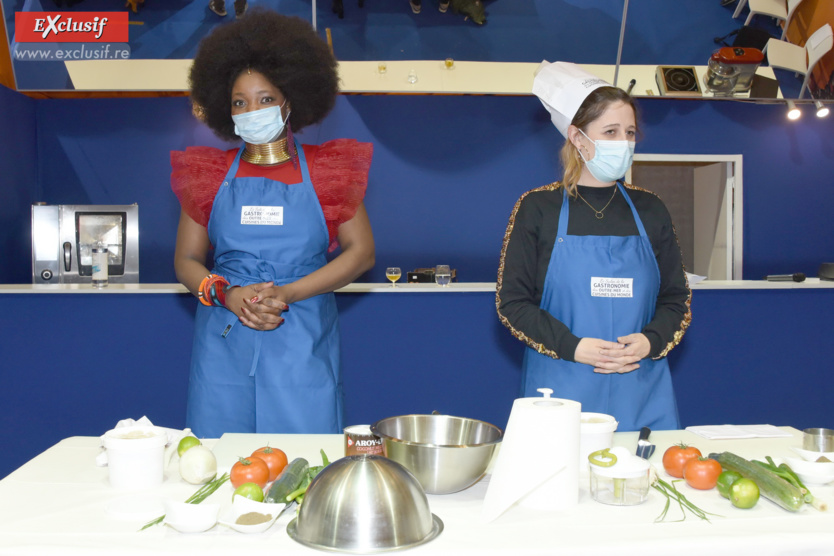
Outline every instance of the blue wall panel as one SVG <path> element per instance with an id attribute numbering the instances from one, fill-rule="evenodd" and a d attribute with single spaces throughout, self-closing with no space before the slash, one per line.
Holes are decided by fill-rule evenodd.
<path id="1" fill-rule="evenodd" d="M 0 478 L 65 436 L 101 434 L 122 418 L 147 416 L 158 425 L 180 428 L 185 426 L 185 404 L 195 299 L 187 294 L 9 294 L 0 296 L 0 328 L 3 332 L 3 371 L 0 375 L 0 444 L 11 448 L 0 453 Z M 439 412 L 482 419 L 504 428 L 519 390 L 522 347 L 496 320 L 493 293 L 382 293 L 337 295 L 342 333 L 342 361 L 347 423 L 358 424 L 400 414 Z M 834 311 L 834 289 L 806 290 L 695 290 L 693 298 L 693 323 L 682 343 L 669 354 L 682 424 L 768 423 L 798 427 L 833 426 L 830 404 L 834 391 L 827 354 L 829 317 Z"/>
<path id="2" fill-rule="evenodd" d="M 340 97 L 336 108 L 324 122 L 299 134 L 304 142 L 315 143 L 338 137 L 351 137 L 374 143 L 375 151 L 366 203 L 376 237 L 379 264 L 362 280 L 383 281 L 384 266 L 395 265 L 407 269 L 446 263 L 457 267 L 463 281 L 494 281 L 504 229 L 513 204 L 524 191 L 557 180 L 560 139 L 537 100 L 531 97 L 360 95 Z M 813 118 L 787 123 L 782 106 L 661 99 L 641 100 L 643 137 L 637 152 L 689 154 L 744 154 L 744 278 L 757 280 L 766 274 L 801 271 L 814 276 L 820 263 L 834 258 L 834 239 L 829 218 L 834 201 L 834 136 L 831 121 Z M 21 180 L 18 209 L 25 212 L 34 187 L 39 199 L 50 203 L 140 203 L 140 278 L 145 282 L 175 282 L 172 261 L 179 206 L 169 187 L 169 152 L 197 144 L 230 148 L 192 118 L 187 98 L 51 100 L 36 102 L 39 182 Z M 7 268 L 29 267 L 29 253 L 17 251 Z M 28 281 L 28 275 L 8 270 L 0 273 L 0 282 Z M 10 227 L 25 228 L 28 223 L 15 220 Z"/>
<path id="3" fill-rule="evenodd" d="M 31 205 L 36 199 L 39 190 L 37 156 L 36 101 L 0 86 L 0 283 L 24 283 L 32 281 L 31 258 Z"/>

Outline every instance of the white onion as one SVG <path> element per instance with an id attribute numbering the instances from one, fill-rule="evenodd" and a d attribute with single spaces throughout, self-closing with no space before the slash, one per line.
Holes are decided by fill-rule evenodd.
<path id="1" fill-rule="evenodd" d="M 217 472 L 217 461 L 212 451 L 204 446 L 198 445 L 187 450 L 180 458 L 179 469 L 181 477 L 186 481 L 192 484 L 204 484 L 213 479 Z"/>

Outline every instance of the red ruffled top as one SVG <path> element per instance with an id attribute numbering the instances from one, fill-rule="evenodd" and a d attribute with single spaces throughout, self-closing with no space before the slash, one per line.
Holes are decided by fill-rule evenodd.
<path id="1" fill-rule="evenodd" d="M 323 211 L 329 235 L 329 252 L 338 246 L 337 238 L 339 225 L 353 218 L 365 195 L 373 148 L 371 143 L 360 143 L 352 139 L 337 139 L 318 145 L 303 145 L 312 183 Z M 207 227 L 215 196 L 235 158 L 238 148 L 225 151 L 210 147 L 190 147 L 183 151 L 171 151 L 171 186 L 183 209 L 195 222 Z M 272 167 L 258 166 L 241 160 L 236 177 L 264 177 L 289 184 L 300 183 L 302 179 L 301 170 L 288 163 Z"/>

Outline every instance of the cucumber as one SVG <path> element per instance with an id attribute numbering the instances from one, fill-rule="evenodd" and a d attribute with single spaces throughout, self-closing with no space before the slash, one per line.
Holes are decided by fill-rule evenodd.
<path id="1" fill-rule="evenodd" d="M 303 458 L 296 458 L 287 465 L 269 489 L 264 499 L 265 503 L 287 503 L 286 496 L 298 489 L 306 477 L 309 465 L 307 460 Z"/>
<path id="2" fill-rule="evenodd" d="M 710 453 L 709 457 L 719 462 L 725 470 L 737 471 L 743 477 L 753 480 L 759 488 L 760 494 L 785 509 L 794 512 L 799 511 L 805 502 L 803 493 L 796 487 L 769 470 L 730 452 Z"/>

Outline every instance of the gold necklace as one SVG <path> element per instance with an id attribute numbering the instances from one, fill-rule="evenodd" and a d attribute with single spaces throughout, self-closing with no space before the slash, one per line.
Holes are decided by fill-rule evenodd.
<path id="1" fill-rule="evenodd" d="M 594 212 L 597 219 L 602 219 L 604 216 L 603 211 L 609 206 L 617 192 L 617 185 L 614 186 L 614 191 L 611 197 L 608 202 L 602 209 L 598 210 L 593 207 L 588 201 L 583 198 L 579 192 L 578 186 L 576 192 L 580 199 L 588 205 Z"/>
<path id="2" fill-rule="evenodd" d="M 287 137 L 270 143 L 257 145 L 255 144 L 246 143 L 244 151 L 241 157 L 244 161 L 257 165 L 268 166 L 280 164 L 292 159 L 287 147 Z"/>

